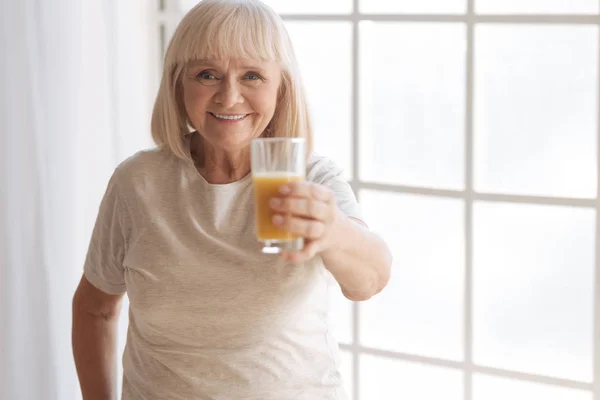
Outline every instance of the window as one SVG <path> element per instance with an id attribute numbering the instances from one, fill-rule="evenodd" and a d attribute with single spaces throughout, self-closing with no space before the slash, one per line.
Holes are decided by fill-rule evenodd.
<path id="1" fill-rule="evenodd" d="M 589 0 L 265 0 L 282 14 L 296 47 L 315 122 L 316 148 L 344 167 L 372 228 L 385 236 L 394 251 L 395 263 L 389 288 L 366 303 L 350 303 L 339 294 L 333 298 L 333 323 L 342 347 L 343 373 L 353 400 L 408 398 L 412 399 L 493 400 L 499 399 L 600 400 L 600 305 L 598 157 L 599 153 L 600 1 Z M 193 0 L 162 0 L 159 22 L 163 48 L 183 13 L 197 2 Z"/>

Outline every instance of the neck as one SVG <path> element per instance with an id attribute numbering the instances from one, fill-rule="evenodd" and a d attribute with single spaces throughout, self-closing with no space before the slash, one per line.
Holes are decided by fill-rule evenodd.
<path id="1" fill-rule="evenodd" d="M 225 184 L 235 182 L 244 178 L 250 171 L 250 152 L 248 148 L 232 152 L 216 149 L 204 141 L 199 135 L 194 135 L 196 140 L 192 140 L 192 144 L 191 153 L 198 171 L 208 183 L 215 184 Z"/>

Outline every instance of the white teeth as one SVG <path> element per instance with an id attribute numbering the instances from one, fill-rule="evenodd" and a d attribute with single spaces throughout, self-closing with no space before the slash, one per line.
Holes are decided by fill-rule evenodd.
<path id="1" fill-rule="evenodd" d="M 245 117 L 246 115 L 247 114 L 233 115 L 227 115 L 217 114 L 213 113 L 214 116 L 220 119 L 231 120 L 239 120 Z"/>

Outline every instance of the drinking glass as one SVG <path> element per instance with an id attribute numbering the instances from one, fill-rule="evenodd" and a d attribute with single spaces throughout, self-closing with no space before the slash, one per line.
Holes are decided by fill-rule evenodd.
<path id="1" fill-rule="evenodd" d="M 269 200 L 274 197 L 280 197 L 279 188 L 286 183 L 296 181 L 304 181 L 306 172 L 306 144 L 304 138 L 259 138 L 253 140 L 251 144 L 251 164 L 255 206 L 256 232 L 257 238 L 263 244 L 262 253 L 275 254 L 287 251 L 299 250 L 303 248 L 304 238 L 292 234 L 274 225 L 272 219 L 275 212 L 269 207 Z"/>

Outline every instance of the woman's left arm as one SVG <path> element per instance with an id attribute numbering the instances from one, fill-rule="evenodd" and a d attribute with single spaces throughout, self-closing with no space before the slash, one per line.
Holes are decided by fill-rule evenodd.
<path id="1" fill-rule="evenodd" d="M 303 250 L 282 255 L 287 261 L 297 263 L 309 260 L 318 254 L 322 257 L 325 266 L 337 281 L 346 297 L 354 301 L 365 301 L 381 291 L 389 281 L 392 258 L 389 248 L 382 238 L 372 232 L 359 220 L 345 215 L 338 207 L 333 192 L 325 186 L 309 182 L 295 182 L 282 186 L 281 191 L 282 196 L 272 200 L 271 207 L 277 212 L 272 221 L 289 232 L 305 237 L 306 243 Z"/>

